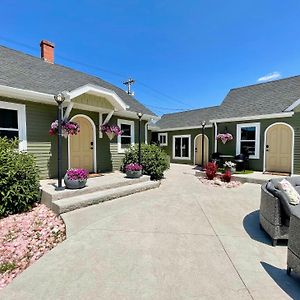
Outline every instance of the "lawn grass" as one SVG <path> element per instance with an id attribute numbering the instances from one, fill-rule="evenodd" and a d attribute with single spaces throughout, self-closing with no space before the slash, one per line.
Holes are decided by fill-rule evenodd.
<path id="1" fill-rule="evenodd" d="M 251 170 L 247 170 L 243 171 L 236 171 L 232 174 L 251 174 L 255 171 Z M 218 168 L 218 172 L 223 173 L 225 172 L 225 168 Z"/>

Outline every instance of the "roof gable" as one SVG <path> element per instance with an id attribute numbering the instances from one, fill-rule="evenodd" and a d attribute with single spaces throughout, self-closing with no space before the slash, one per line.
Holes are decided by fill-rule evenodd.
<path id="1" fill-rule="evenodd" d="M 97 77 L 57 64 L 50 64 L 36 57 L 14 50 L 1 46 L 0 47 L 0 85 L 50 94 L 56 94 L 65 90 L 71 91 L 88 84 L 99 86 L 113 91 L 129 106 L 128 111 L 139 112 L 155 116 L 155 114 L 134 98 L 121 89 Z"/>

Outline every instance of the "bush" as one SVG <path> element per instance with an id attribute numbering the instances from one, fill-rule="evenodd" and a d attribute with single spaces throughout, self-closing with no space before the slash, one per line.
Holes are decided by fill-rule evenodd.
<path id="1" fill-rule="evenodd" d="M 159 147 L 155 145 L 147 145 L 143 144 L 141 147 L 141 164 L 143 168 L 143 174 L 151 176 L 151 180 L 158 180 L 164 177 L 164 171 L 169 168 L 169 159 L 167 154 Z M 126 151 L 122 166 L 120 171 L 125 172 L 125 166 L 131 163 L 138 163 L 138 146 L 134 146 Z"/>
<path id="2" fill-rule="evenodd" d="M 17 150 L 18 146 L 18 140 L 11 141 L 6 138 L 0 138 L 0 218 L 12 214 L 23 212 L 31 208 L 33 204 L 39 200 L 39 174 L 34 159 L 31 155 L 24 152 L 20 152 Z"/>
<path id="3" fill-rule="evenodd" d="M 213 180 L 216 175 L 217 171 L 218 168 L 216 163 L 214 162 L 208 162 L 208 164 L 206 166 L 206 175 L 209 180 Z"/>
<path id="4" fill-rule="evenodd" d="M 230 182 L 231 180 L 231 171 L 228 169 L 227 168 L 225 172 L 222 176 L 222 180 L 225 182 Z"/>

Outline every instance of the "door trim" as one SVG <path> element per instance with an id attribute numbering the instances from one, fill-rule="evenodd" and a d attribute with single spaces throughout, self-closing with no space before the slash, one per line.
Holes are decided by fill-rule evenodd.
<path id="1" fill-rule="evenodd" d="M 194 139 L 194 146 L 193 144 L 194 148 L 194 164 L 195 166 L 196 156 L 196 150 L 195 152 L 196 148 L 195 150 L 196 146 L 195 148 L 196 143 L 195 143 L 197 138 L 200 136 L 202 136 L 202 133 L 199 133 L 201 134 L 196 135 Z M 207 140 L 207 147 L 208 153 L 207 152 L 208 159 L 208 163 L 209 161 L 209 139 L 207 135 L 205 134 L 204 133 L 204 138 L 208 139 Z"/>
<path id="2" fill-rule="evenodd" d="M 270 125 L 265 129 L 264 136 L 264 149 L 263 166 L 263 172 L 267 171 L 266 170 L 266 143 L 267 133 L 270 128 L 276 125 L 285 125 L 291 129 L 292 133 L 292 145 L 291 162 L 291 175 L 295 174 L 294 173 L 294 128 L 290 125 L 288 123 L 282 122 L 277 122 Z"/>
<path id="3" fill-rule="evenodd" d="M 93 121 L 89 116 L 82 114 L 78 114 L 74 116 L 69 120 L 71 121 L 77 117 L 82 117 L 88 120 L 92 126 L 93 134 L 93 167 L 94 173 L 97 173 L 97 169 L 96 146 L 96 127 Z M 70 136 L 68 136 L 68 167 L 70 170 Z"/>

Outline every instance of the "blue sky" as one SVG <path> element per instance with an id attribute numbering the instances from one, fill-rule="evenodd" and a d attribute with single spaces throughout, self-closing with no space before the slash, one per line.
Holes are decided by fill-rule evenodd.
<path id="1" fill-rule="evenodd" d="M 187 1 L 125 1 L 29 1 L 1 0 L 1 21 L 0 44 L 39 56 L 39 40 L 46 39 L 55 42 L 56 62 L 96 75 L 123 88 L 122 81 L 130 76 L 137 80 L 133 88 L 138 99 L 160 115 L 167 112 L 217 105 L 222 101 L 230 88 L 261 82 L 269 77 L 276 79 L 300 74 L 300 1 L 257 0 L 241 1 Z M 83 64 L 72 62 L 77 61 Z"/>

